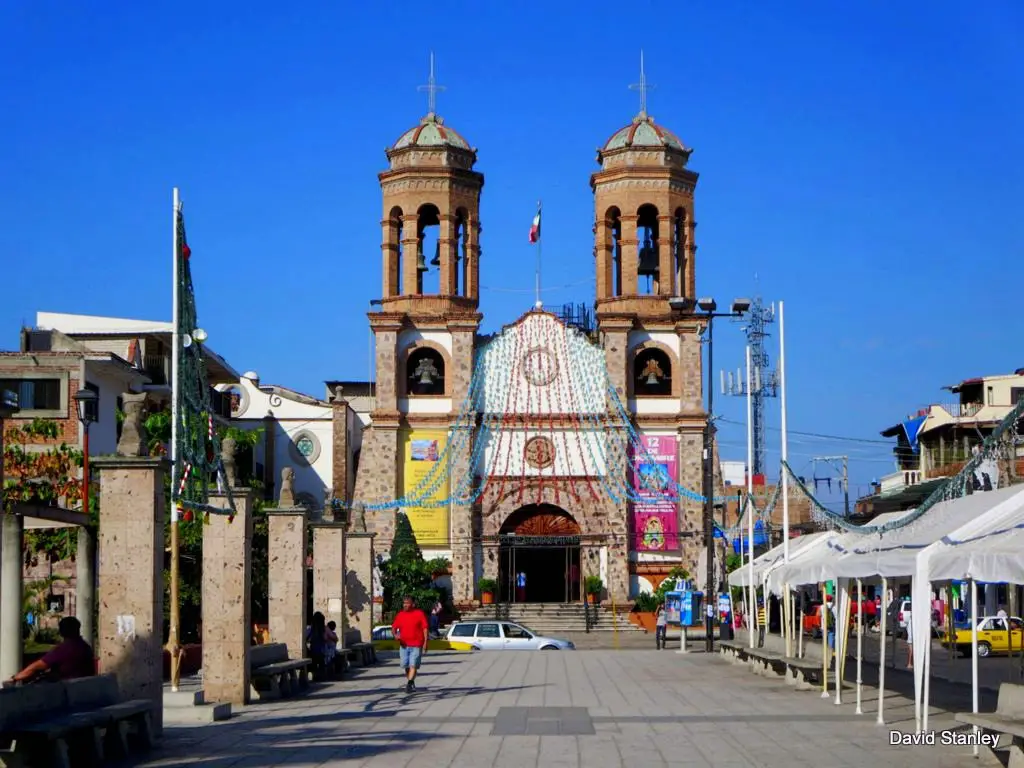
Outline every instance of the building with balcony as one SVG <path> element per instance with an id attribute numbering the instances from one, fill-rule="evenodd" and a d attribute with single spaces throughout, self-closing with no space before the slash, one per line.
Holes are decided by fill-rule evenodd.
<path id="1" fill-rule="evenodd" d="M 912 509 L 926 499 L 944 480 L 958 474 L 973 453 L 1024 397 L 1024 367 L 1010 374 L 973 378 L 943 388 L 956 397 L 923 408 L 881 432 L 882 437 L 897 439 L 893 449 L 895 471 L 876 481 L 873 494 L 857 501 L 857 517 L 866 519 L 882 512 Z M 1005 480 L 1015 482 L 1024 476 L 1024 445 L 1016 444 L 1012 459 L 1004 470 Z"/>

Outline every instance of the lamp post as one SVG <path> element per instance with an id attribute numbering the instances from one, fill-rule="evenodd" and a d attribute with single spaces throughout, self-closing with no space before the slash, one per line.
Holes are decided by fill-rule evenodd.
<path id="1" fill-rule="evenodd" d="M 89 459 L 89 426 L 97 420 L 96 406 L 98 401 L 98 395 L 93 391 L 83 387 L 77 391 L 74 397 L 76 404 L 78 417 L 83 429 L 83 487 L 82 510 L 87 517 L 90 513 L 89 482 L 90 478 Z"/>
<path id="2" fill-rule="evenodd" d="M 81 623 L 82 635 L 90 645 L 94 646 L 95 574 L 95 548 L 90 530 L 85 526 L 78 530 L 78 558 L 76 599 L 78 618 Z M 89 434 L 90 425 L 98 420 L 98 394 L 92 390 L 83 387 L 76 392 L 75 397 L 78 418 L 83 428 L 83 460 L 82 511 L 87 522 L 90 514 L 90 496 L 91 484 Z"/>
<path id="3" fill-rule="evenodd" d="M 707 394 L 708 398 L 707 419 L 703 437 L 703 481 L 704 511 L 703 516 L 706 553 L 705 622 L 705 650 L 709 653 L 713 652 L 713 619 L 716 603 L 714 597 L 717 593 L 715 581 L 714 552 L 714 524 L 713 437 L 714 433 L 713 418 L 713 320 L 717 317 L 740 317 L 749 310 L 751 303 L 749 299 L 734 299 L 730 312 L 718 313 L 715 299 L 706 297 L 697 300 L 695 310 L 692 300 L 687 297 L 675 297 L 669 301 L 673 309 L 688 311 L 706 320 L 708 332 L 707 339 Z"/>

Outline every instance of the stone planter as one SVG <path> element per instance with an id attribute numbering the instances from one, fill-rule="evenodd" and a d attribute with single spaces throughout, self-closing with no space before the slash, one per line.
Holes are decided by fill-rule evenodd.
<path id="1" fill-rule="evenodd" d="M 590 593 L 586 595 L 586 600 L 588 604 L 595 604 L 599 602 L 597 594 Z"/>
<path id="2" fill-rule="evenodd" d="M 483 592 L 481 595 L 481 603 L 484 605 L 489 605 L 493 604 L 494 600 L 493 593 L 489 592 Z"/>

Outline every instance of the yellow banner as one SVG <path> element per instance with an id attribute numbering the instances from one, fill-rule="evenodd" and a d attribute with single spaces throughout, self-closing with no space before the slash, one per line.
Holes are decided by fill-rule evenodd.
<path id="1" fill-rule="evenodd" d="M 449 497 L 449 481 L 447 469 L 438 462 L 447 440 L 447 431 L 435 430 L 412 430 L 403 433 L 403 471 L 401 495 L 415 494 L 419 497 L 424 490 L 431 489 L 419 501 L 442 501 Z M 409 519 L 420 549 L 448 548 L 449 544 L 449 506 L 438 507 L 407 506 L 403 509 Z"/>

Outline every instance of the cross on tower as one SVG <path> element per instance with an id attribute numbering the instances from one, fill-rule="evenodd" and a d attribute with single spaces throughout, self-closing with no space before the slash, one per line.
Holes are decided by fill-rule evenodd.
<path id="1" fill-rule="evenodd" d="M 645 74 L 643 49 L 640 53 L 640 82 L 629 86 L 630 90 L 638 90 L 640 93 L 640 116 L 647 116 L 646 105 L 647 92 L 655 87 L 647 83 Z"/>
<path id="2" fill-rule="evenodd" d="M 430 69 L 428 83 L 425 85 L 418 86 L 417 90 L 421 92 L 428 92 L 428 114 L 433 115 L 436 113 L 436 93 L 446 90 L 444 86 L 437 85 L 435 77 L 434 55 L 432 51 L 430 54 Z"/>

